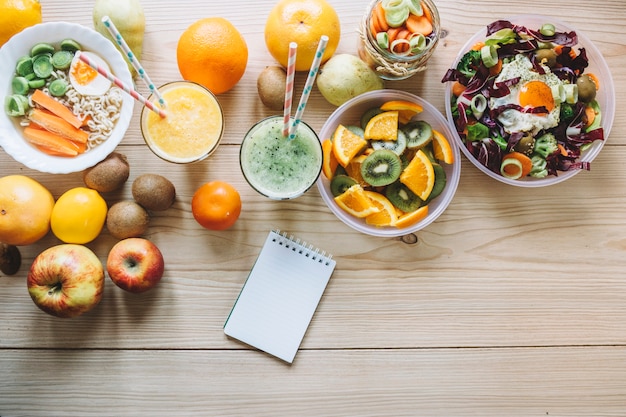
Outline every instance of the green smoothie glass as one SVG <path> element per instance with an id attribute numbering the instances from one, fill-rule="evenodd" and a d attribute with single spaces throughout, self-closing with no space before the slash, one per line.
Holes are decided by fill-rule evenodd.
<path id="1" fill-rule="evenodd" d="M 249 185 L 259 193 L 271 199 L 278 200 L 286 200 L 298 197 L 305 193 L 317 180 L 322 170 L 322 147 L 318 137 L 314 130 L 302 121 L 297 128 L 295 138 L 289 139 L 283 136 L 283 116 L 272 116 L 258 122 L 248 131 L 243 140 L 240 150 L 240 165 L 244 176 Z"/>

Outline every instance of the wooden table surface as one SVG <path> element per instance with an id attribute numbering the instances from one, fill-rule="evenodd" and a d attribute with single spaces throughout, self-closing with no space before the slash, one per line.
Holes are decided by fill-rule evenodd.
<path id="1" fill-rule="evenodd" d="M 476 0 L 438 0 L 444 35 L 425 73 L 385 85 L 420 95 L 444 112 L 444 87 L 439 81 L 468 37 L 493 20 L 530 12 L 557 17 L 584 32 L 599 48 L 611 69 L 617 93 L 616 115 L 610 138 L 590 169 L 565 182 L 542 189 L 513 188 L 486 177 L 463 157 L 459 189 L 445 214 L 411 239 L 368 237 L 347 227 L 328 210 L 315 187 L 295 201 L 277 202 L 260 197 L 246 184 L 238 164 L 239 145 L 245 132 L 256 120 L 273 113 L 258 100 L 255 80 L 263 68 L 274 63 L 262 40 L 265 21 L 273 0 L 235 0 L 224 2 L 143 0 L 147 23 L 142 64 L 157 84 L 180 79 L 176 61 L 176 43 L 182 31 L 199 17 L 224 16 L 240 29 L 249 46 L 249 60 L 245 75 L 234 89 L 218 97 L 226 115 L 226 132 L 217 153 L 201 163 L 181 167 L 161 161 L 144 146 L 138 125 L 139 105 L 119 150 L 129 157 L 132 178 L 122 191 L 105 194 L 108 204 L 131 198 L 129 182 L 142 173 L 162 173 L 177 187 L 177 201 L 169 211 L 154 213 L 146 236 L 160 247 L 166 260 L 166 273 L 158 288 L 142 295 L 126 294 L 107 279 L 102 304 L 82 317 L 63 321 L 39 311 L 28 296 L 25 281 L 30 262 L 44 249 L 60 242 L 51 234 L 35 244 L 21 248 L 24 263 L 16 276 L 0 276 L 0 416 L 305 416 L 626 416 L 626 119 L 624 115 L 626 82 L 626 5 L 622 0 L 541 2 Z M 338 264 L 292 366 L 226 337 L 222 327 L 270 228 L 285 230 L 332 253 Z M 201 228 L 191 216 L 190 199 L 196 188 L 209 180 L 229 180 L 242 193 L 243 214 L 229 231 L 213 232 Z M 0 150 L 0 176 L 23 173 L 40 181 L 57 197 L 66 190 L 83 184 L 81 174 L 53 175 L 30 171 Z M 67 21 L 92 26 L 92 1 L 42 0 L 44 22 Z M 356 53 L 357 29 L 366 1 L 329 0 L 341 18 L 342 36 L 337 53 Z M 318 131 L 334 109 L 314 88 L 303 119 Z M 89 246 L 103 261 L 116 240 L 105 231 Z M 306 75 L 296 76 L 298 98 Z"/>

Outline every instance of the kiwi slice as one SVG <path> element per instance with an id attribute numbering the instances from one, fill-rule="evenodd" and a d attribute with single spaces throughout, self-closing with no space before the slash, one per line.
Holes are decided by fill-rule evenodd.
<path id="1" fill-rule="evenodd" d="M 364 129 L 359 126 L 355 125 L 347 125 L 346 128 L 347 129 L 356 135 L 362 138 L 364 137 Z"/>
<path id="2" fill-rule="evenodd" d="M 391 150 L 395 153 L 400 156 L 404 153 L 407 145 L 407 141 L 406 136 L 400 129 L 398 132 L 397 138 L 395 141 L 391 140 L 374 140 L 370 141 L 370 144 L 374 150 L 385 149 Z"/>
<path id="3" fill-rule="evenodd" d="M 407 138 L 407 147 L 410 149 L 417 149 L 422 148 L 431 142 L 433 135 L 432 128 L 430 124 L 421 120 L 416 121 L 412 121 L 402 127 L 401 129 Z"/>
<path id="4" fill-rule="evenodd" d="M 358 182 L 352 178 L 347 175 L 334 175 L 330 183 L 330 187 L 332 195 L 336 197 L 342 194 L 352 186 Z"/>
<path id="5" fill-rule="evenodd" d="M 399 181 L 396 181 L 385 188 L 385 195 L 395 207 L 404 212 L 411 212 L 416 210 L 423 205 L 423 201 L 405 185 Z"/>
<path id="6" fill-rule="evenodd" d="M 381 113 L 384 111 L 378 107 L 374 107 L 365 111 L 362 115 L 360 119 L 360 125 L 364 130 L 367 125 L 367 124 L 370 120 L 372 118 L 376 115 Z"/>
<path id="7" fill-rule="evenodd" d="M 441 194 L 445 187 L 447 178 L 444 168 L 438 163 L 432 163 L 433 167 L 435 176 L 435 180 L 433 188 L 428 198 L 426 199 L 428 203 Z"/>
<path id="8" fill-rule="evenodd" d="M 376 187 L 380 186 L 384 186 L 392 183 L 398 179 L 402 170 L 402 163 L 399 156 L 391 150 L 383 149 L 373 151 L 361 164 L 361 174 L 364 180 L 369 184 Z"/>

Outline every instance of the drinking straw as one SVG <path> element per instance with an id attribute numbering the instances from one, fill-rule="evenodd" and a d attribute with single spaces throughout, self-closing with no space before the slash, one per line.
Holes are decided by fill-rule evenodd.
<path id="1" fill-rule="evenodd" d="M 109 16 L 105 16 L 101 19 L 103 23 L 117 43 L 125 53 L 128 60 L 135 69 L 150 91 L 158 100 L 161 107 L 165 107 L 166 103 L 158 90 L 153 83 L 148 75 L 127 44 Z"/>
<path id="2" fill-rule="evenodd" d="M 96 63 L 92 61 L 84 54 L 80 53 L 80 51 L 77 51 L 77 54 L 80 59 L 94 69 L 99 73 L 104 76 L 127 93 L 147 107 L 149 109 L 153 111 L 162 117 L 166 117 L 166 113 L 163 109 L 155 107 L 155 105 L 142 96 L 135 90 L 127 85 L 125 83 L 105 69 L 101 67 Z"/>
<path id="3" fill-rule="evenodd" d="M 286 81 L 286 86 L 284 104 L 284 118 L 283 137 L 288 137 L 290 126 L 290 117 L 292 105 L 292 101 L 294 86 L 295 68 L 297 48 L 297 43 L 294 42 L 290 42 L 289 47 Z"/>
<path id="4" fill-rule="evenodd" d="M 295 137 L 296 130 L 300 122 L 310 94 L 321 63 L 321 60 L 323 55 L 329 38 L 325 35 L 322 35 L 319 42 L 318 47 L 307 78 L 305 85 L 294 119 L 293 123 L 289 131 L 289 140 L 293 140 Z"/>

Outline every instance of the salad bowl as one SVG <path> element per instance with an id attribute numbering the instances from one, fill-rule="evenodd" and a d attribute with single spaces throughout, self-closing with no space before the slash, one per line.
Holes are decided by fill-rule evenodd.
<path id="1" fill-rule="evenodd" d="M 455 141 L 467 159 L 481 171 L 493 179 L 510 185 L 524 187 L 542 187 L 565 181 L 590 166 L 601 150 L 609 136 L 615 113 L 615 93 L 610 71 L 601 53 L 587 36 L 565 23 L 551 17 L 535 15 L 521 15 L 493 22 L 478 32 L 465 43 L 442 81 L 446 83 L 445 98 L 446 115 Z M 580 92 L 576 83 L 593 79 L 596 90 L 591 97 Z M 474 73 L 465 71 L 473 53 L 483 67 Z M 521 164 L 509 159 L 513 152 L 525 154 L 527 166 L 522 174 Z M 583 115 L 585 107 L 593 107 L 595 111 L 595 122 L 587 126 Z M 529 88 L 533 83 L 549 91 L 545 103 L 540 101 L 541 93 Z M 568 54 L 551 62 L 545 57 L 555 60 L 557 48 L 560 54 L 564 49 Z M 506 167 L 512 162 L 520 166 L 519 170 Z M 492 72 L 491 65 L 499 71 Z"/>
<path id="2" fill-rule="evenodd" d="M 116 77 L 128 85 L 132 85 L 132 77 L 123 56 L 110 41 L 97 32 L 82 25 L 63 22 L 47 22 L 30 27 L 12 37 L 0 50 L 0 96 L 3 102 L 13 93 L 12 82 L 15 76 L 16 64 L 20 58 L 29 55 L 34 45 L 44 43 L 55 46 L 67 39 L 75 40 L 80 46 L 82 51 L 94 51 L 105 62 Z M 20 118 L 10 116 L 5 107 L 0 113 L 0 147 L 15 160 L 32 169 L 44 172 L 56 174 L 79 172 L 98 163 L 111 153 L 123 139 L 133 115 L 134 99 L 124 92 L 120 97 L 121 102 L 114 126 L 107 139 L 88 150 L 73 157 L 55 156 L 45 153 L 28 142 L 23 135 L 24 127 L 20 123 Z"/>

